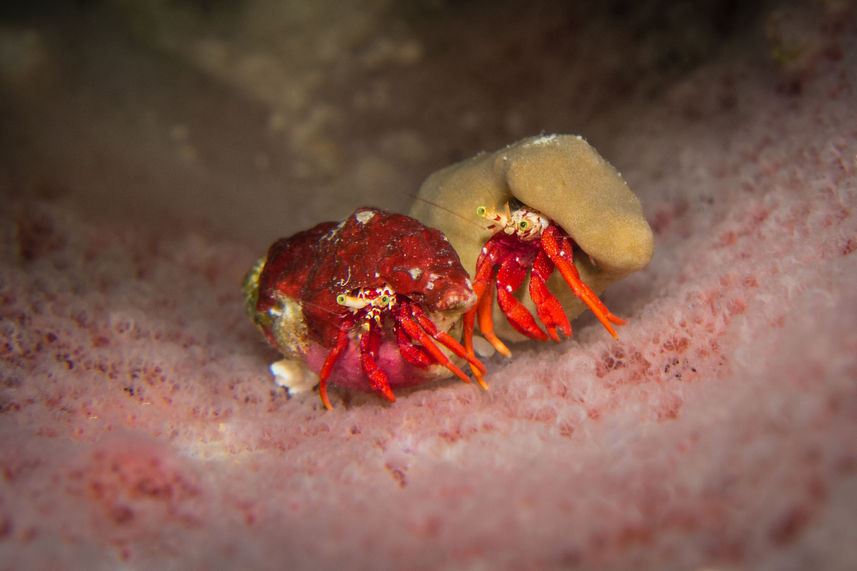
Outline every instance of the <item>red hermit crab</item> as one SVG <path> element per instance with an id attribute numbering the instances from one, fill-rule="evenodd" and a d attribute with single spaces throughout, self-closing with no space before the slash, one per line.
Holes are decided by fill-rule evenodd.
<path id="1" fill-rule="evenodd" d="M 610 283 L 646 266 L 654 253 L 653 232 L 644 218 L 641 204 L 616 169 L 578 135 L 547 135 L 527 138 L 493 152 L 482 153 L 431 174 L 423 184 L 409 215 L 443 232 L 459 254 L 464 268 L 474 276 L 474 289 L 480 301 L 465 314 L 465 345 L 472 356 L 472 338 L 477 316 L 482 334 L 504 355 L 510 353 L 499 337 L 514 341 L 528 338 L 560 340 L 557 331 L 567 336 L 572 332 L 569 321 L 589 307 L 614 337 L 613 324 L 623 324 L 597 297 Z M 492 280 L 497 285 L 498 305 L 493 304 Z M 533 314 L 544 324 L 547 334 L 540 328 Z"/>
<path id="2" fill-rule="evenodd" d="M 328 222 L 276 242 L 246 275 L 243 288 L 247 311 L 271 344 L 287 358 L 271 366 L 280 383 L 293 390 L 306 383 L 308 370 L 318 374 L 319 393 L 325 408 L 332 409 L 326 390 L 327 381 L 358 390 L 373 390 L 390 401 L 396 401 L 392 389 L 424 383 L 453 373 L 468 383 L 468 377 L 453 363 L 441 347 L 468 361 L 474 371 L 484 374 L 486 368 L 448 332 L 456 326 L 461 315 L 474 305 L 477 297 L 457 255 L 442 233 L 406 216 L 361 207 L 341 223 Z"/>
<path id="3" fill-rule="evenodd" d="M 507 203 L 503 212 L 483 206 L 477 207 L 477 214 L 488 221 L 488 228 L 495 233 L 486 243 L 477 259 L 473 287 L 479 301 L 464 316 L 465 347 L 472 353 L 472 338 L 477 315 L 481 333 L 501 353 L 509 357 L 510 351 L 493 333 L 491 279 L 496 283 L 498 305 L 512 326 L 520 333 L 532 339 L 547 341 L 549 337 L 558 342 L 557 327 L 566 336 L 572 336 L 571 325 L 560 302 L 549 290 L 546 282 L 556 268 L 575 295 L 589 307 L 608 331 L 616 338 L 616 332 L 610 323 L 620 325 L 626 322 L 612 314 L 596 295 L 581 279 L 573 260 L 574 244 L 564 230 L 535 210 L 522 206 L 513 211 Z M 540 319 L 547 329 L 548 335 L 539 327 L 530 311 L 513 295 L 521 286 L 530 271 L 529 293 Z"/>

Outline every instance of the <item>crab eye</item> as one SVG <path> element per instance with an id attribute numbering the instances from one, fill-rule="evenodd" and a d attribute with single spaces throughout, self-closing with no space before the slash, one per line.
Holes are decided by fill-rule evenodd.
<path id="1" fill-rule="evenodd" d="M 521 220 L 518 225 L 520 231 L 526 231 L 530 229 L 532 225 L 530 221 L 528 220 Z"/>
<path id="2" fill-rule="evenodd" d="M 481 217 L 485 217 L 487 213 L 487 208 L 484 206 L 478 206 L 476 210 L 477 215 Z"/>
<path id="3" fill-rule="evenodd" d="M 343 294 L 341 294 L 337 296 L 336 300 L 337 304 L 341 305 L 345 305 L 346 303 L 346 296 Z"/>
<path id="4" fill-rule="evenodd" d="M 390 296 L 385 294 L 380 296 L 380 301 L 382 305 L 388 305 L 390 301 Z"/>

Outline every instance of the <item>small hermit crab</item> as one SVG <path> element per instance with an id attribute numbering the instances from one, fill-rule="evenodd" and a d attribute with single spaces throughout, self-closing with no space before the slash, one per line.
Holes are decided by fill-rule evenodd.
<path id="1" fill-rule="evenodd" d="M 275 242 L 245 277 L 243 288 L 247 312 L 273 347 L 282 352 L 286 358 L 270 366 L 279 383 L 295 393 L 317 384 L 324 407 L 332 409 L 326 390 L 328 378 L 337 385 L 359 390 L 373 390 L 391 402 L 396 400 L 392 388 L 411 386 L 454 374 L 469 383 L 469 379 L 450 358 L 447 352 L 468 361 L 472 369 L 484 375 L 485 367 L 454 338 L 461 315 L 477 301 L 470 280 L 453 248 L 439 231 L 427 227 L 412 218 L 371 208 L 360 208 L 341 223 L 327 222 Z"/>
<path id="2" fill-rule="evenodd" d="M 579 136 L 551 135 L 525 139 L 493 153 L 485 153 L 433 173 L 423 184 L 410 214 L 424 223 L 441 230 L 455 247 L 465 268 L 474 275 L 474 289 L 480 301 L 464 315 L 465 343 L 469 355 L 473 355 L 472 336 L 477 316 L 481 332 L 501 354 L 510 354 L 498 336 L 514 341 L 526 338 L 559 340 L 557 329 L 567 336 L 572 335 L 569 320 L 589 307 L 612 335 L 617 336 L 613 325 L 625 322 L 611 313 L 596 296 L 610 283 L 647 265 L 654 252 L 653 234 L 642 213 L 641 204 L 618 172 Z M 490 282 L 496 283 L 498 306 L 494 306 Z M 522 294 L 529 273 L 529 299 Z M 498 322 L 496 331 L 498 312 L 505 315 L 509 324 Z M 531 313 L 535 313 L 548 331 L 544 333 Z"/>

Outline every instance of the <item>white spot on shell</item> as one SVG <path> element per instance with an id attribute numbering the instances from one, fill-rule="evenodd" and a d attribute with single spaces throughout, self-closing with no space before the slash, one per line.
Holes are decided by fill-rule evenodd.
<path id="1" fill-rule="evenodd" d="M 549 144 L 559 136 L 555 134 L 546 135 L 532 141 L 527 146 L 536 146 Z"/>
<path id="2" fill-rule="evenodd" d="M 324 240 L 329 240 L 335 237 L 344 226 L 346 221 L 342 221 L 335 227 L 327 232 L 322 238 Z"/>
<path id="3" fill-rule="evenodd" d="M 423 272 L 420 268 L 413 268 L 409 270 L 408 271 L 408 272 L 412 279 L 417 280 L 421 276 Z"/>
<path id="4" fill-rule="evenodd" d="M 426 287 L 427 290 L 431 290 L 434 288 L 434 284 L 435 280 L 439 277 L 437 274 L 433 273 L 429 274 L 429 279 L 425 287 Z"/>
<path id="5" fill-rule="evenodd" d="M 366 223 L 374 217 L 375 213 L 371 211 L 363 211 L 355 214 L 356 220 L 364 225 Z"/>

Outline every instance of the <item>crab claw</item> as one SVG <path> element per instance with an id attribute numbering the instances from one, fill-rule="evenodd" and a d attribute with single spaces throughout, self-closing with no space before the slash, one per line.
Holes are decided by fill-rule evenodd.
<path id="1" fill-rule="evenodd" d="M 539 317 L 553 340 L 559 342 L 560 338 L 557 332 L 557 327 L 567 337 L 572 336 L 572 328 L 564 310 L 558 299 L 550 292 L 546 284 L 547 279 L 553 271 L 555 265 L 544 251 L 540 251 L 536 257 L 532 269 L 529 288 L 530 296 L 536 307 Z"/>
<path id="2" fill-rule="evenodd" d="M 382 338 L 380 327 L 376 321 L 372 320 L 368 322 L 369 324 L 369 330 L 360 335 L 360 355 L 362 367 L 368 378 L 370 384 L 373 389 L 390 402 L 395 402 L 396 399 L 389 384 L 388 377 L 378 365 L 376 359 L 380 346 Z"/>
<path id="3" fill-rule="evenodd" d="M 515 298 L 512 292 L 516 291 L 522 284 L 528 270 L 513 258 L 500 265 L 496 279 L 498 304 L 512 326 L 520 333 L 530 338 L 541 341 L 546 341 L 550 338 L 539 327 L 535 319 L 523 304 Z"/>

